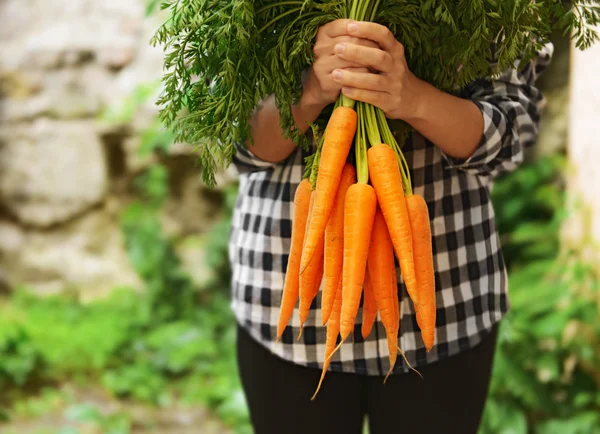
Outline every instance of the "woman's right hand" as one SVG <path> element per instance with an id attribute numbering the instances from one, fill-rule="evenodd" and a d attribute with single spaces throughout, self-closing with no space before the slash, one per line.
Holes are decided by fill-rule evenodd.
<path id="1" fill-rule="evenodd" d="M 315 121 L 326 106 L 336 101 L 340 94 L 342 85 L 333 80 L 332 72 L 337 69 L 352 69 L 359 72 L 367 72 L 366 68 L 349 61 L 342 59 L 334 53 L 334 47 L 340 43 L 352 43 L 369 47 L 378 48 L 377 44 L 369 40 L 348 36 L 347 27 L 349 20 L 335 20 L 321 27 L 317 34 L 314 48 L 315 60 L 310 68 L 304 71 L 303 84 L 303 93 L 299 104 L 291 109 L 296 123 L 303 132 L 307 130 L 310 124 Z M 252 154 L 264 161 L 278 163 L 285 160 L 297 148 L 292 140 L 284 137 L 280 124 L 280 114 L 273 95 L 270 95 L 261 105 L 251 120 L 253 143 Z"/>
<path id="2" fill-rule="evenodd" d="M 324 25 L 318 30 L 314 47 L 315 60 L 311 66 L 305 73 L 302 98 L 307 106 L 317 106 L 322 108 L 336 101 L 341 91 L 341 85 L 333 79 L 332 72 L 337 69 L 346 69 L 358 72 L 367 72 L 367 69 L 358 64 L 341 59 L 333 53 L 336 44 L 345 42 L 375 48 L 379 48 L 376 43 L 369 40 L 347 36 L 347 26 L 350 20 L 344 19 L 339 19 Z"/>

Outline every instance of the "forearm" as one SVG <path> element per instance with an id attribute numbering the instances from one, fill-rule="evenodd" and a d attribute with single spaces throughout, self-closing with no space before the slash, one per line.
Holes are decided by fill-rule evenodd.
<path id="1" fill-rule="evenodd" d="M 416 107 L 410 118 L 405 119 L 409 124 L 448 155 L 458 159 L 466 159 L 472 155 L 481 141 L 484 125 L 484 119 L 480 109 L 471 101 L 448 94 L 437 89 L 424 81 L 414 78 L 414 93 L 418 95 Z"/>
<path id="2" fill-rule="evenodd" d="M 263 103 L 260 109 L 257 110 L 251 120 L 252 135 L 254 142 L 253 146 L 249 140 L 247 144 L 249 150 L 258 157 L 266 161 L 276 163 L 284 160 L 293 152 L 295 145 L 292 140 L 284 138 L 283 131 L 280 126 L 280 119 L 279 112 L 276 105 L 274 96 L 270 96 Z M 317 103 L 310 101 L 309 97 L 302 97 L 298 105 L 293 108 L 292 112 L 296 123 L 304 133 L 309 127 L 309 124 L 316 120 L 324 107 Z"/>

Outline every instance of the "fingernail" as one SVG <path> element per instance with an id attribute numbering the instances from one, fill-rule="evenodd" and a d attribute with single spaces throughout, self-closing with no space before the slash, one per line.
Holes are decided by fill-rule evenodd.
<path id="1" fill-rule="evenodd" d="M 336 54 L 343 54 L 345 50 L 346 47 L 345 44 L 337 44 L 334 50 Z"/>
<path id="2" fill-rule="evenodd" d="M 348 31 L 352 33 L 357 31 L 358 29 L 358 25 L 356 23 L 352 23 L 348 25 Z"/>
<path id="3" fill-rule="evenodd" d="M 339 70 L 335 70 L 333 73 L 333 78 L 337 80 L 341 79 L 342 77 L 342 72 Z"/>

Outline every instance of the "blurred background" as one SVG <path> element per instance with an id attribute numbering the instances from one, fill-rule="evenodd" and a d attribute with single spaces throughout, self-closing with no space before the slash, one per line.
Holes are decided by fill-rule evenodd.
<path id="1" fill-rule="evenodd" d="M 152 0 L 1 0 L 0 11 L 0 434 L 251 433 L 235 365 L 234 320 L 229 310 L 229 273 L 226 250 L 231 211 L 236 192 L 236 176 L 230 172 L 221 174 L 216 190 L 203 187 L 195 158 L 188 147 L 173 144 L 157 120 L 155 103 L 162 71 L 162 52 L 148 45 L 150 37 L 164 18 Z M 599 291 L 600 191 L 600 143 L 595 127 L 600 120 L 600 91 L 597 85 L 600 62 L 599 47 L 582 53 L 571 48 L 567 39 L 556 36 L 554 62 L 540 83 L 548 99 L 539 142 L 520 170 L 496 182 L 494 198 L 509 273 L 512 310 L 502 328 L 482 433 L 590 434 L 600 432 L 600 295 Z"/>

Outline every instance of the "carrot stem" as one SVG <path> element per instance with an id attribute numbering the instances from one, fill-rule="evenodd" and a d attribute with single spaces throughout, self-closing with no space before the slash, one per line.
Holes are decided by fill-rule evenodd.
<path id="1" fill-rule="evenodd" d="M 358 103 L 357 108 L 359 123 L 357 130 L 355 144 L 356 165 L 357 173 L 357 179 L 358 183 L 367 184 L 369 179 L 368 165 L 366 161 L 367 160 L 366 131 L 366 125 L 365 103 Z"/>
<path id="2" fill-rule="evenodd" d="M 341 94 L 339 98 L 340 102 L 340 106 L 348 107 L 349 108 L 353 108 L 355 104 L 355 100 L 352 99 L 343 94 Z"/>
<path id="3" fill-rule="evenodd" d="M 369 104 L 364 104 L 363 113 L 365 117 L 366 128 L 368 139 L 371 145 L 371 146 L 382 143 L 382 137 L 380 133 L 380 129 L 378 124 L 378 120 L 375 112 L 375 108 Z"/>
<path id="4" fill-rule="evenodd" d="M 380 3 L 380 0 L 377 0 L 375 3 L 375 4 L 372 9 L 371 18 L 370 16 L 370 21 L 375 21 L 376 13 Z"/>

